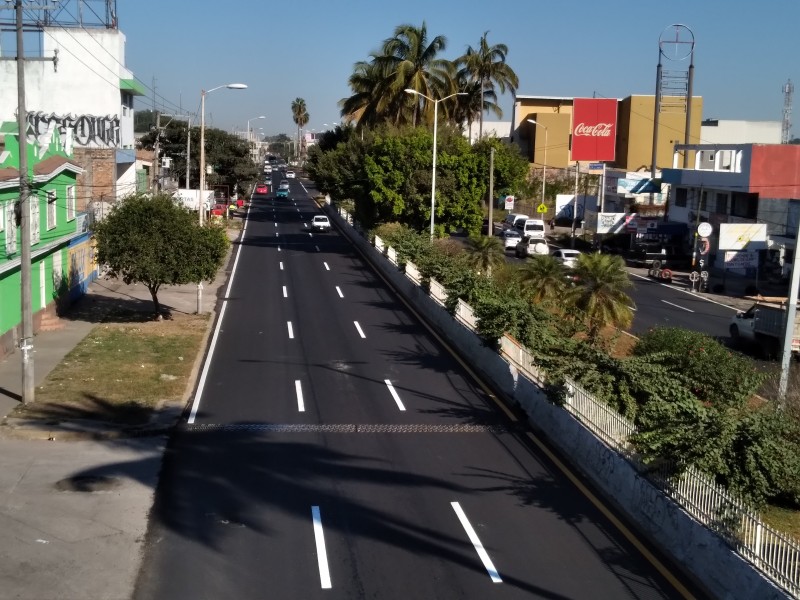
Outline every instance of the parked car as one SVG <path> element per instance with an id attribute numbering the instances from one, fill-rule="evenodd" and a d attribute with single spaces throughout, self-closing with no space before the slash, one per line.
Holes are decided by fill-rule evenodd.
<path id="1" fill-rule="evenodd" d="M 312 230 L 326 231 L 330 231 L 331 227 L 331 224 L 327 216 L 323 215 L 315 215 L 312 220 L 311 225 Z"/>
<path id="2" fill-rule="evenodd" d="M 557 249 L 552 254 L 553 258 L 564 266 L 571 269 L 576 266 L 578 257 L 581 253 L 577 250 L 567 249 Z"/>
<path id="3" fill-rule="evenodd" d="M 515 252 L 516 256 L 521 258 L 533 255 L 545 255 L 549 254 L 549 248 L 546 239 L 542 238 L 525 236 L 515 247 Z"/>
<path id="4" fill-rule="evenodd" d="M 503 242 L 504 250 L 515 249 L 517 244 L 522 240 L 522 236 L 517 230 L 511 229 L 500 231 L 498 234 Z"/>
<path id="5" fill-rule="evenodd" d="M 295 178 L 295 172 L 292 170 L 287 170 L 285 174 L 286 178 Z"/>

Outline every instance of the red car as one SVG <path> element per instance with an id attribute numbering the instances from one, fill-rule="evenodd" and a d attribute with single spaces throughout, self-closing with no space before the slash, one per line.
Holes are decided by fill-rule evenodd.
<path id="1" fill-rule="evenodd" d="M 265 184 L 259 184 L 256 186 L 255 193 L 258 194 L 268 194 L 268 186 Z"/>

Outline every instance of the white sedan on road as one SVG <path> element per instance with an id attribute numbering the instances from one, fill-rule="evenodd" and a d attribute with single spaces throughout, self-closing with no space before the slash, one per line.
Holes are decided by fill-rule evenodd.
<path id="1" fill-rule="evenodd" d="M 293 170 L 287 170 L 285 174 L 286 179 L 291 178 L 296 178 L 295 173 Z"/>
<path id="2" fill-rule="evenodd" d="M 498 234 L 502 241 L 503 242 L 504 250 L 514 250 L 517 244 L 521 241 L 522 237 L 520 233 L 516 230 L 509 229 L 502 231 Z"/>
<path id="3" fill-rule="evenodd" d="M 567 268 L 573 268 L 576 266 L 578 258 L 580 254 L 579 250 L 568 249 L 557 249 L 552 254 L 553 258 Z"/>

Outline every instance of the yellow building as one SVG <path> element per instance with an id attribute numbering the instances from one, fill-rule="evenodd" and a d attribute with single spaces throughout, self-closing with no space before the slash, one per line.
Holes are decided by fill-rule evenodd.
<path id="1" fill-rule="evenodd" d="M 518 95 L 515 100 L 511 129 L 511 141 L 518 143 L 534 167 L 544 164 L 546 152 L 546 167 L 555 169 L 564 168 L 574 164 L 570 159 L 570 144 L 573 97 L 528 96 Z M 616 160 L 607 166 L 626 171 L 651 171 L 655 96 L 634 95 L 618 101 Z M 659 169 L 673 167 L 673 145 L 684 143 L 684 136 L 686 115 L 683 109 L 671 106 L 679 102 L 670 102 L 671 98 L 665 98 L 661 106 L 670 105 L 668 109 L 661 111 L 658 140 L 657 165 Z M 703 97 L 695 96 L 693 100 L 690 129 L 691 135 L 689 143 L 695 144 L 700 143 Z M 529 123 L 529 119 L 535 120 L 540 126 Z"/>

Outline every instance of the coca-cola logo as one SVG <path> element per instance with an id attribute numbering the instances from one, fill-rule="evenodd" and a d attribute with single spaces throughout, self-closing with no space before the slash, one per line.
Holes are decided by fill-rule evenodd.
<path id="1" fill-rule="evenodd" d="M 584 123 L 578 123 L 574 129 L 574 136 L 597 137 L 611 137 L 613 124 L 611 123 L 598 123 L 594 125 L 587 125 Z"/>

